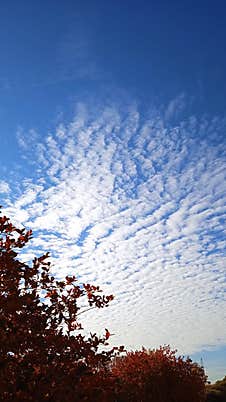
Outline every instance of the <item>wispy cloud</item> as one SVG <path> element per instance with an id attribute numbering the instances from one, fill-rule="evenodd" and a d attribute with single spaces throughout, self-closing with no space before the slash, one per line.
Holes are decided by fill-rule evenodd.
<path id="1" fill-rule="evenodd" d="M 184 110 L 186 109 L 187 105 L 186 101 L 186 97 L 184 93 L 183 93 L 178 96 L 170 101 L 165 111 L 165 112 L 164 116 L 167 121 L 172 119 L 173 118 L 178 118 L 183 111 Z"/>
<path id="2" fill-rule="evenodd" d="M 225 235 L 223 223 L 225 216 L 225 156 L 221 145 L 226 122 L 219 118 L 191 118 L 179 122 L 176 127 L 164 127 L 164 117 L 174 114 L 175 104 L 170 104 L 163 118 L 151 114 L 144 119 L 135 106 L 125 113 L 114 108 L 107 108 L 91 119 L 85 105 L 80 105 L 73 120 L 68 124 L 61 123 L 53 134 L 46 136 L 42 142 L 36 139 L 35 173 L 32 178 L 23 181 L 23 194 L 11 200 L 7 210 L 18 221 L 34 230 L 35 234 L 28 254 L 51 251 L 55 271 L 59 277 L 74 272 L 82 281 L 100 283 L 106 292 L 114 293 L 117 297 L 109 309 L 91 314 L 84 318 L 95 331 L 108 326 L 115 334 L 112 344 L 124 344 L 128 347 L 154 346 L 168 342 L 184 353 L 191 353 L 204 347 L 224 344 L 226 339 L 225 246 Z M 26 137 L 19 134 L 19 143 L 26 153 Z"/>
<path id="3" fill-rule="evenodd" d="M 9 193 L 10 191 L 10 187 L 8 183 L 6 181 L 0 180 L 0 193 Z"/>
<path id="4" fill-rule="evenodd" d="M 36 147 L 37 139 L 38 141 L 38 136 L 37 132 L 33 129 L 30 129 L 28 132 L 24 131 L 22 127 L 20 125 L 17 130 L 16 136 L 19 147 L 24 151 L 28 151 L 31 153 L 32 150 L 35 145 Z"/>

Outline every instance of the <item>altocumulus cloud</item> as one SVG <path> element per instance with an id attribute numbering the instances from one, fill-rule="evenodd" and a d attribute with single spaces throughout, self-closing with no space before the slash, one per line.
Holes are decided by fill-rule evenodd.
<path id="1" fill-rule="evenodd" d="M 117 297 L 107 310 L 86 313 L 85 318 L 94 332 L 107 327 L 115 334 L 111 344 L 123 344 L 129 348 L 151 347 L 166 343 L 176 347 L 183 353 L 192 353 L 201 349 L 223 345 L 226 339 L 225 242 L 223 221 L 225 216 L 225 157 L 222 146 L 226 122 L 220 118 L 197 118 L 192 116 L 172 126 L 167 119 L 168 114 L 172 118 L 172 105 L 163 113 L 164 118 L 154 113 L 142 116 L 135 106 L 125 113 L 113 107 L 105 109 L 90 118 L 85 106 L 80 104 L 74 118 L 69 124 L 60 124 L 53 133 L 41 139 L 36 134 L 33 149 L 33 175 L 22 180 L 23 191 L 10 199 L 6 211 L 17 220 L 36 232 L 26 257 L 47 251 L 51 252 L 55 273 L 60 277 L 69 273 L 78 275 L 80 281 L 100 284 L 106 293 L 112 293 Z M 18 132 L 18 138 L 26 153 L 26 134 Z M 8 183 L 1 183 L 1 190 L 8 190 Z"/>

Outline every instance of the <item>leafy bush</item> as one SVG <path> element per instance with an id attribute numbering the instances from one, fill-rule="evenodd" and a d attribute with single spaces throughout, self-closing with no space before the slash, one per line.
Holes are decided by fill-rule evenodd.
<path id="1" fill-rule="evenodd" d="M 153 402 L 201 402 L 205 401 L 205 385 L 206 377 L 203 369 L 188 358 L 185 360 L 181 357 L 176 357 L 176 351 L 171 351 L 168 345 L 159 349 L 149 351 L 145 350 L 128 353 L 125 357 L 116 359 L 112 368 L 112 372 L 117 379 L 117 393 L 118 397 L 117 401 L 144 402 L 148 401 Z"/>

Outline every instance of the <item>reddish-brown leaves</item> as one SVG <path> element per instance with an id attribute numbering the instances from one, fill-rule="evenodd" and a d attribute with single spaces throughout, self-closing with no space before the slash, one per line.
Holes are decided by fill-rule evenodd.
<path id="1" fill-rule="evenodd" d="M 105 329 L 105 337 L 107 341 L 111 335 L 109 331 L 107 330 L 109 329 Z"/>
<path id="2" fill-rule="evenodd" d="M 77 285 L 75 276 L 67 276 L 64 281 L 58 281 L 50 273 L 49 253 L 35 259 L 31 267 L 17 260 L 17 249 L 24 247 L 31 237 L 32 232 L 14 227 L 6 216 L 0 216 L 0 230 L 1 234 L 0 243 L 0 400 L 9 401 L 54 401 L 58 402 L 71 401 L 111 401 L 109 383 L 112 387 L 112 380 L 107 374 L 110 360 L 115 350 L 97 352 L 100 345 L 105 346 L 109 336 L 107 331 L 105 337 L 101 338 L 92 333 L 88 339 L 74 331 L 83 329 L 78 321 L 78 315 L 82 313 L 80 299 L 88 298 L 88 309 L 95 307 L 103 307 L 108 305 L 114 296 L 101 296 L 99 287 L 88 284 Z"/>
<path id="3" fill-rule="evenodd" d="M 116 359 L 113 365 L 112 372 L 117 380 L 117 394 L 120 401 L 141 402 L 149 401 L 158 402 L 205 402 L 205 385 L 206 377 L 203 369 L 189 359 L 185 359 L 181 357 L 176 357 L 176 351 L 172 351 L 168 346 L 154 350 L 148 351 L 144 349 L 141 351 L 127 353 L 125 357 Z"/>

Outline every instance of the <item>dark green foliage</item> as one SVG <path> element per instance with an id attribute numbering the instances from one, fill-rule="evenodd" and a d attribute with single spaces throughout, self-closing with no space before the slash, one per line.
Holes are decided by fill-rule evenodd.
<path id="1" fill-rule="evenodd" d="M 220 380 L 213 384 L 209 385 L 206 386 L 207 397 L 206 400 L 208 402 L 226 402 L 226 376 L 221 380 Z"/>

